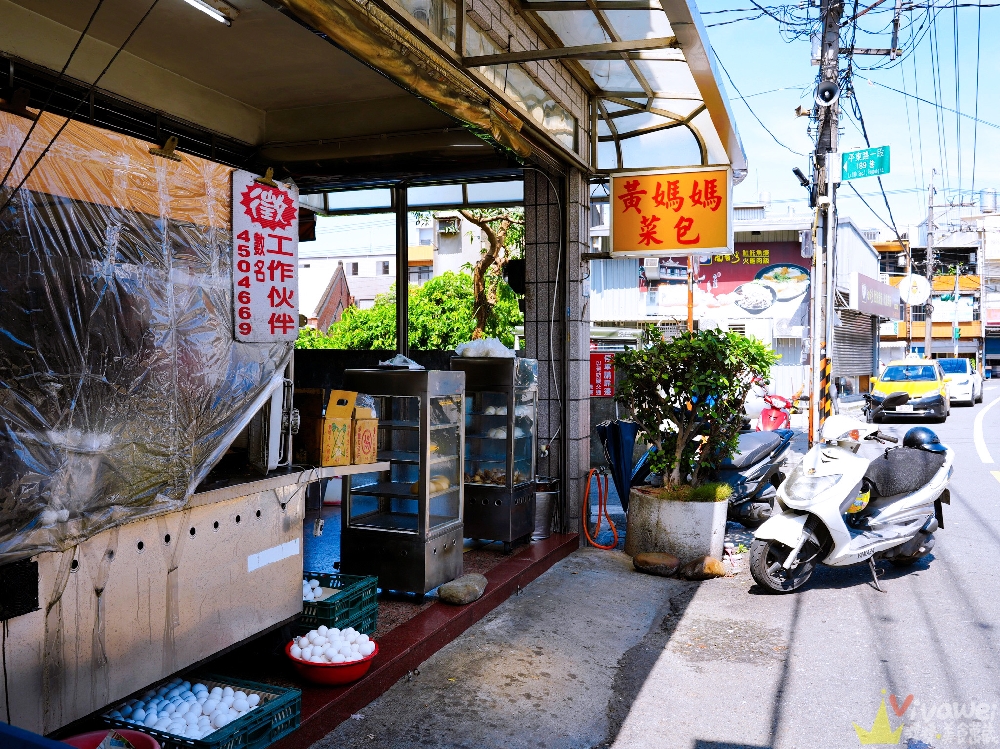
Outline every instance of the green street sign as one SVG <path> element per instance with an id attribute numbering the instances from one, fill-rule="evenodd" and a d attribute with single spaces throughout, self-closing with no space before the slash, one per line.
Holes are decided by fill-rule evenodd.
<path id="1" fill-rule="evenodd" d="M 842 153 L 842 181 L 887 174 L 890 172 L 890 146 L 885 146 Z"/>

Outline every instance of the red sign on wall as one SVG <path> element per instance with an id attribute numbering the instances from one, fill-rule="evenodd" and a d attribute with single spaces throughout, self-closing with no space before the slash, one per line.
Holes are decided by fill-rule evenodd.
<path id="1" fill-rule="evenodd" d="M 590 352 L 590 397 L 610 397 L 614 396 L 615 378 L 613 361 L 615 353 L 600 353 Z"/>
<path id="2" fill-rule="evenodd" d="M 233 174 L 233 293 L 235 338 L 244 342 L 267 343 L 278 341 L 295 341 L 298 333 L 298 287 L 297 270 L 298 232 L 297 189 L 280 183 L 275 186 L 256 181 L 255 174 L 237 169 Z"/>

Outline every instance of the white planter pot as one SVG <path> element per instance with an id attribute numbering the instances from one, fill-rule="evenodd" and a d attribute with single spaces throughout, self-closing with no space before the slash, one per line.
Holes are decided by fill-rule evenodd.
<path id="1" fill-rule="evenodd" d="M 648 493 L 634 489 L 630 492 L 630 501 L 627 516 L 627 530 L 624 551 L 630 556 L 644 552 L 665 552 L 675 555 L 683 563 L 699 557 L 708 556 L 721 560 L 723 554 L 728 502 L 689 502 L 660 499 Z"/>

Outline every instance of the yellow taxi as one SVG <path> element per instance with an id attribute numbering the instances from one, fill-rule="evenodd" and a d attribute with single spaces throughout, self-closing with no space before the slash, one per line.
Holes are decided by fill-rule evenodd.
<path id="1" fill-rule="evenodd" d="M 885 368 L 877 379 L 873 378 L 871 395 L 875 404 L 879 404 L 889 395 L 896 392 L 906 392 L 909 396 L 909 401 L 905 404 L 886 410 L 883 415 L 931 417 L 943 422 L 950 413 L 950 401 L 948 393 L 948 383 L 952 378 L 946 375 L 936 360 L 912 358 L 901 360 L 891 361 Z"/>

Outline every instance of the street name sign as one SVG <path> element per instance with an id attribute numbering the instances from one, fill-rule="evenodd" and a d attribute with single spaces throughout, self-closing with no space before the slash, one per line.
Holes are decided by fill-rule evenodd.
<path id="1" fill-rule="evenodd" d="M 841 177 L 842 181 L 882 175 L 890 173 L 890 146 L 885 146 L 842 153 L 842 172 Z"/>

